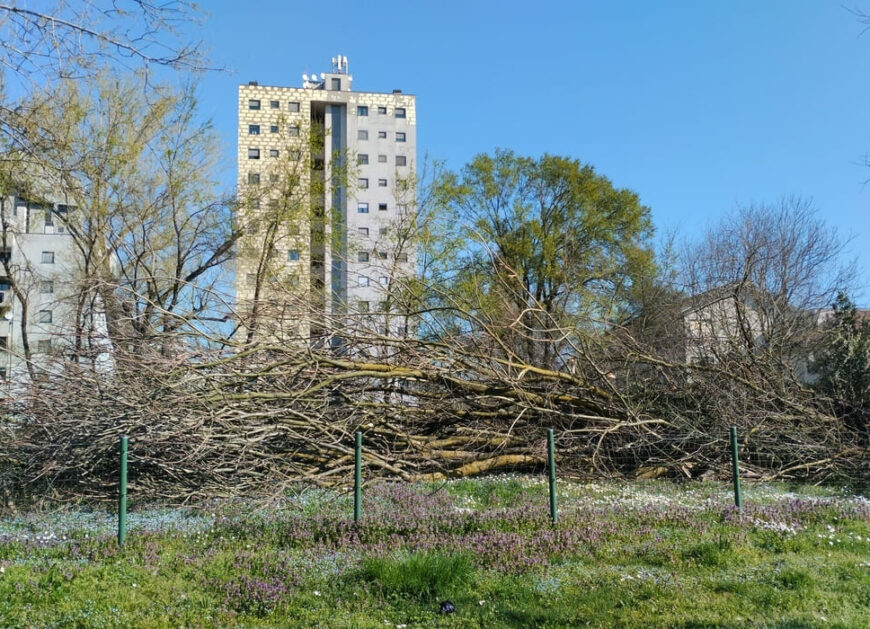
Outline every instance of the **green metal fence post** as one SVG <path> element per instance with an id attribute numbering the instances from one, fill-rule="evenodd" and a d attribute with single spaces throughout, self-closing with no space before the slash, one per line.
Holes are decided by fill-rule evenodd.
<path id="1" fill-rule="evenodd" d="M 127 492 L 127 470 L 128 448 L 128 436 L 120 436 L 120 467 L 119 490 L 118 519 L 118 542 L 119 546 L 123 547 L 126 539 Z"/>
<path id="2" fill-rule="evenodd" d="M 354 489 L 354 522 L 358 522 L 361 517 L 362 487 L 361 453 L 362 449 L 362 433 L 358 430 L 355 434 L 355 466 Z"/>
<path id="3" fill-rule="evenodd" d="M 553 429 L 548 429 L 547 435 L 548 445 L 548 461 L 549 483 L 549 488 L 550 510 L 552 523 L 555 524 L 558 518 L 556 495 L 556 478 Z"/>
<path id="4" fill-rule="evenodd" d="M 742 507 L 742 500 L 739 471 L 739 460 L 737 434 L 737 430 L 736 426 L 730 426 L 730 438 L 732 454 L 732 465 L 735 505 L 739 511 Z"/>

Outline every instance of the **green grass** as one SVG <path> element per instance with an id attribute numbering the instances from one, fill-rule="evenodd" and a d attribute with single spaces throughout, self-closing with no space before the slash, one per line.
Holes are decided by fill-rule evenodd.
<path id="1" fill-rule="evenodd" d="M 552 627 L 870 627 L 870 503 L 826 489 L 771 485 L 746 487 L 743 515 L 733 512 L 727 485 L 650 483 L 560 484 L 560 524 L 549 525 L 545 481 L 536 478 L 500 477 L 435 485 L 368 488 L 361 525 L 351 523 L 348 496 L 321 490 L 306 490 L 277 504 L 236 503 L 199 510 L 133 509 L 127 548 L 116 548 L 113 519 L 100 511 L 63 510 L 0 520 L 0 627 Z M 456 605 L 456 614 L 439 615 L 439 604 L 447 598 Z"/>

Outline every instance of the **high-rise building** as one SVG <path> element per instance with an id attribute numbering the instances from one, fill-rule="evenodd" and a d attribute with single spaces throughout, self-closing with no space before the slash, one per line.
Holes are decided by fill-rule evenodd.
<path id="1" fill-rule="evenodd" d="M 303 75 L 302 87 L 265 86 L 252 82 L 238 88 L 238 174 L 239 208 L 236 218 L 245 231 L 239 242 L 235 282 L 237 306 L 242 317 L 257 313 L 261 322 L 289 321 L 302 339 L 317 334 L 317 321 L 369 312 L 376 313 L 385 306 L 384 296 L 396 278 L 414 273 L 417 249 L 404 236 L 414 216 L 416 149 L 415 97 L 396 90 L 387 93 L 353 91 L 346 56 L 333 58 L 332 70 L 316 76 Z M 308 309 L 308 316 L 300 316 L 300 309 Z"/>

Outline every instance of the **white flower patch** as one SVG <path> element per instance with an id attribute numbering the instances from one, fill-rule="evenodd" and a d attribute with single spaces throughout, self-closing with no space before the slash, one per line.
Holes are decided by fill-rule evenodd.
<path id="1" fill-rule="evenodd" d="M 797 534 L 797 528 L 781 522 L 770 522 L 757 518 L 753 518 L 752 522 L 758 529 L 766 530 L 793 535 Z"/>

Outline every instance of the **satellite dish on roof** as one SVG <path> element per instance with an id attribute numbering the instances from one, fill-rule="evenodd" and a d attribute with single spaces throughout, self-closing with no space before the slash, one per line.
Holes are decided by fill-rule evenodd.
<path id="1" fill-rule="evenodd" d="M 309 78 L 306 72 L 302 75 L 303 81 L 308 82 L 309 80 Z"/>

